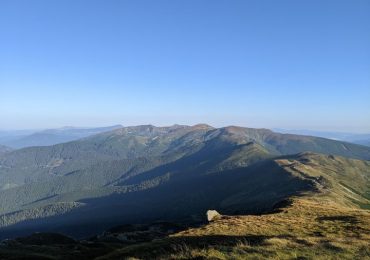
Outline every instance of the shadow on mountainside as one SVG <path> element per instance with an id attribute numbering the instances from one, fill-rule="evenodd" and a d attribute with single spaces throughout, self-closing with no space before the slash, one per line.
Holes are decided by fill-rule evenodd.
<path id="1" fill-rule="evenodd" d="M 205 214 L 208 209 L 215 209 L 222 214 L 229 215 L 264 214 L 275 212 L 282 207 L 290 206 L 289 196 L 298 195 L 305 191 L 313 189 L 310 183 L 289 176 L 283 172 L 272 173 L 279 181 L 267 181 L 272 178 L 256 173 L 248 173 L 244 170 L 239 169 L 212 176 L 206 176 L 190 182 L 177 182 L 165 184 L 159 187 L 143 191 L 125 194 L 116 194 L 96 199 L 82 200 L 87 205 L 62 215 L 49 217 L 40 219 L 28 220 L 3 228 L 0 234 L 0 238 L 14 237 L 29 234 L 36 231 L 59 232 L 80 238 L 97 234 L 113 226 L 122 224 L 145 223 L 156 221 L 165 221 L 185 223 L 186 225 L 205 222 Z M 265 185 L 258 185 L 261 181 Z"/>
<path id="2" fill-rule="evenodd" d="M 247 167 L 240 167 L 229 170 L 220 169 L 211 173 L 206 173 L 207 169 L 221 162 L 230 155 L 235 147 L 222 147 L 222 154 L 213 158 L 209 155 L 219 151 L 217 146 L 213 151 L 202 149 L 196 153 L 165 165 L 160 166 L 134 177 L 131 183 L 140 184 L 144 180 L 148 181 L 165 175 L 169 172 L 175 172 L 164 182 L 156 185 L 126 193 L 116 193 L 109 196 L 78 200 L 85 205 L 61 215 L 42 218 L 25 220 L 1 229 L 0 239 L 25 235 L 35 232 L 60 232 L 77 238 L 81 238 L 97 234 L 113 226 L 122 224 L 149 223 L 156 221 L 166 221 L 190 224 L 205 222 L 205 212 L 209 209 L 215 209 L 222 214 L 229 215 L 262 214 L 276 212 L 277 208 L 289 206 L 289 196 L 299 195 L 307 191 L 313 191 L 315 187 L 311 181 L 295 177 L 280 167 L 275 161 L 268 159 L 255 163 Z M 201 165 L 196 168 L 192 165 Z"/>

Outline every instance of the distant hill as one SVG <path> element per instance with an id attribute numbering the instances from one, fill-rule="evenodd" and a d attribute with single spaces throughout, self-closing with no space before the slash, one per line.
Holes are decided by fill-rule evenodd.
<path id="1" fill-rule="evenodd" d="M 362 140 L 357 142 L 359 143 L 357 144 L 361 144 L 366 146 L 370 146 L 370 140 Z"/>
<path id="2" fill-rule="evenodd" d="M 300 135 L 304 135 L 321 137 L 335 140 L 344 141 L 357 144 L 368 146 L 370 146 L 370 134 L 357 134 L 353 133 L 335 132 L 318 131 L 306 130 L 296 130 L 278 129 L 274 129 L 274 131 L 281 133 L 295 134 Z"/>
<path id="3" fill-rule="evenodd" d="M 4 144 L 5 143 L 10 142 L 13 140 L 19 139 L 26 136 L 30 135 L 36 132 L 41 131 L 39 130 L 0 130 L 0 144 Z"/>
<path id="4" fill-rule="evenodd" d="M 351 142 L 357 144 L 368 146 L 370 146 L 370 134 L 353 134 L 343 139 L 344 141 Z"/>
<path id="5" fill-rule="evenodd" d="M 150 125 L 120 128 L 75 141 L 46 147 L 31 147 L 17 150 L 0 156 L 0 194 L 2 201 L 0 208 L 0 224 L 3 237 L 29 233 L 33 230 L 55 229 L 76 236 L 92 235 L 116 224 L 162 220 L 193 221 L 202 217 L 206 209 L 213 208 L 227 214 L 263 213 L 271 210 L 278 203 L 292 196 L 329 189 L 337 192 L 341 196 L 333 198 L 343 205 L 354 207 L 368 207 L 367 197 L 369 174 L 370 148 L 344 142 L 315 137 L 275 133 L 269 130 L 235 127 L 214 128 L 205 124 L 192 126 L 155 127 Z M 344 199 L 348 196 L 346 188 L 358 195 L 351 195 L 352 200 Z"/>
<path id="6" fill-rule="evenodd" d="M 123 127 L 120 125 L 113 126 L 94 128 L 83 128 L 65 127 L 57 129 L 50 129 L 36 132 L 28 134 L 23 134 L 29 132 L 27 131 L 23 132 L 19 131 L 15 131 L 14 133 L 10 131 L 5 132 L 2 137 L 0 135 L 0 142 L 3 144 L 16 149 L 27 147 L 36 146 L 47 146 L 67 142 L 72 141 L 89 136 L 107 131 L 109 131 Z"/>

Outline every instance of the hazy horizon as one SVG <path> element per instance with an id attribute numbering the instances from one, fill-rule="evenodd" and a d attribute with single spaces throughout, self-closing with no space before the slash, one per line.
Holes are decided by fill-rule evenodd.
<path id="1" fill-rule="evenodd" d="M 120 123 L 103 125 L 59 125 L 52 127 L 28 128 L 0 128 L 0 132 L 25 131 L 30 132 L 34 131 L 35 132 L 47 130 L 69 128 L 83 129 L 96 128 L 101 128 L 121 125 L 119 126 L 126 127 L 144 125 L 152 125 L 156 127 L 167 127 L 175 125 L 180 125 L 193 126 L 199 124 L 204 124 L 209 125 L 216 128 L 219 128 L 231 126 L 236 126 L 250 128 L 265 129 L 269 129 L 275 132 L 284 131 L 290 131 L 297 132 L 301 131 L 329 133 L 346 134 L 370 134 L 370 132 L 352 131 L 342 131 L 337 129 L 335 130 L 320 129 L 302 128 L 295 128 L 273 127 L 255 126 L 236 124 L 232 124 L 218 125 L 210 124 L 206 122 L 199 122 L 195 123 L 187 124 L 183 123 L 163 124 L 142 123 L 136 124 L 124 124 Z"/>
<path id="2" fill-rule="evenodd" d="M 275 128 L 362 133 L 370 133 L 370 1 L 364 1 L 191 1 L 88 1 L 84 0 L 72 1 L 8 1 L 0 1 L 0 100 L 0 129 L 42 129 L 75 126 L 139 125 L 144 124 L 162 125 L 206 123 L 215 126 L 236 125 L 257 128 Z"/>

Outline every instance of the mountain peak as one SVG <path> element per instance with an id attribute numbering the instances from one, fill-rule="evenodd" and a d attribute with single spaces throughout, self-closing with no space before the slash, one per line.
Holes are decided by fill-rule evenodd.
<path id="1" fill-rule="evenodd" d="M 213 129 L 215 128 L 207 124 L 201 123 L 199 124 L 193 125 L 192 128 L 198 130 L 202 130 Z"/>

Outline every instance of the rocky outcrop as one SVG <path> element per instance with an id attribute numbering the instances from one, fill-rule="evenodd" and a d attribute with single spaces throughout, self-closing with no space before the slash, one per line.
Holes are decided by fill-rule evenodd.
<path id="1" fill-rule="evenodd" d="M 209 221 L 213 221 L 217 219 L 221 218 L 222 215 L 220 214 L 215 210 L 208 210 L 206 214 L 207 216 L 207 220 Z"/>

